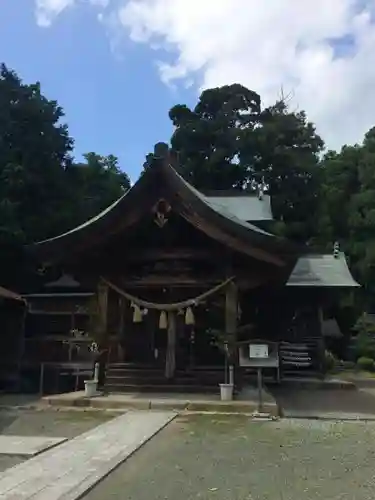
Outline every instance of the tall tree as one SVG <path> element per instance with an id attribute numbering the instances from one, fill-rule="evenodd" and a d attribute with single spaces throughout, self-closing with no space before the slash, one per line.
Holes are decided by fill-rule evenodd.
<path id="1" fill-rule="evenodd" d="M 240 162 L 246 167 L 248 174 L 248 182 L 258 182 L 261 178 L 267 187 L 272 200 L 272 208 L 275 219 L 278 223 L 276 229 L 285 236 L 303 242 L 309 241 L 316 232 L 316 216 L 319 204 L 320 180 L 319 156 L 324 146 L 322 139 L 317 134 L 313 125 L 308 121 L 305 112 L 291 112 L 284 101 L 279 101 L 275 105 L 265 109 L 260 114 L 258 126 L 253 130 L 246 129 L 243 133 L 240 154 Z"/>
<path id="2" fill-rule="evenodd" d="M 366 134 L 362 145 L 344 146 L 339 153 L 329 152 L 324 158 L 322 164 L 322 202 L 320 207 L 319 238 L 322 243 L 329 241 L 338 241 L 348 256 L 352 270 L 363 287 L 361 293 L 356 295 L 362 309 L 375 309 L 375 157 L 375 127 Z"/>
<path id="3" fill-rule="evenodd" d="M 177 153 L 180 165 L 181 174 L 196 187 L 202 190 L 243 189 L 247 181 L 247 172 L 239 160 L 239 155 L 242 131 L 249 129 L 253 130 L 258 122 L 260 111 L 260 95 L 238 84 L 206 90 L 203 92 L 195 108 L 191 111 L 186 105 L 176 105 L 170 110 L 169 115 L 175 128 L 171 141 L 172 149 Z"/>
<path id="4" fill-rule="evenodd" d="M 18 283 L 18 276 L 33 270 L 22 251 L 23 243 L 36 241 L 59 234 L 96 215 L 124 193 L 130 184 L 128 176 L 120 170 L 117 158 L 111 155 L 105 157 L 92 153 L 86 154 L 83 164 L 74 164 L 71 156 L 73 141 L 69 135 L 67 126 L 61 123 L 64 116 L 63 110 L 56 101 L 47 99 L 42 93 L 39 83 L 29 85 L 22 82 L 16 73 L 1 64 L 0 71 L 0 268 L 1 284 L 7 286 Z"/>
<path id="5" fill-rule="evenodd" d="M 318 206 L 319 182 L 319 155 L 323 148 L 323 141 L 316 133 L 314 126 L 307 119 L 304 112 L 296 113 L 289 111 L 284 101 L 277 102 L 274 106 L 262 110 L 260 95 L 238 84 L 205 90 L 193 111 L 184 105 L 173 106 L 169 114 L 175 128 L 171 141 L 172 148 L 179 160 L 181 174 L 198 189 L 203 191 L 232 189 L 254 191 L 261 182 L 265 183 L 272 198 L 274 215 L 278 222 L 275 226 L 275 230 L 286 236 L 302 241 L 307 241 L 315 234 L 315 215 Z"/>
<path id="6" fill-rule="evenodd" d="M 85 162 L 72 164 L 66 171 L 67 188 L 70 200 L 66 207 L 68 212 L 67 216 L 70 222 L 71 228 L 83 222 L 96 215 L 106 208 L 126 192 L 130 187 L 130 180 L 127 174 L 120 169 L 118 159 L 115 155 L 102 156 L 91 152 L 84 155 Z"/>
<path id="7" fill-rule="evenodd" d="M 63 181 L 64 169 L 69 162 L 73 143 L 67 132 L 67 127 L 60 123 L 63 112 L 56 102 L 49 100 L 42 95 L 39 83 L 30 85 L 24 84 L 15 72 L 10 70 L 3 63 L 0 67 L 0 236 L 3 261 L 3 283 L 8 281 L 12 270 L 21 270 L 21 265 L 10 265 L 20 256 L 13 250 L 28 240 L 41 239 L 53 233 L 55 227 L 59 226 L 63 209 L 64 198 Z"/>
<path id="8" fill-rule="evenodd" d="M 21 223 L 24 236 L 35 239 L 41 238 L 51 233 L 59 222 L 63 193 L 61 188 L 65 166 L 69 163 L 73 142 L 69 136 L 66 125 L 59 123 L 65 114 L 55 101 L 49 100 L 42 95 L 39 83 L 28 85 L 23 83 L 17 75 L 3 64 L 0 69 L 0 177 L 11 180 L 1 184 L 0 198 L 17 210 L 17 217 Z M 46 217 L 47 209 L 50 216 Z"/>

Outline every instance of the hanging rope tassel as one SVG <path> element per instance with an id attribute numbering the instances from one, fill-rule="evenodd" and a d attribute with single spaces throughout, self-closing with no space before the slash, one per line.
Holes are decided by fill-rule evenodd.
<path id="1" fill-rule="evenodd" d="M 159 328 L 162 329 L 167 329 L 168 325 L 167 313 L 165 311 L 161 311 L 159 319 Z"/>
<path id="2" fill-rule="evenodd" d="M 193 325 L 195 324 L 195 320 L 193 311 L 191 307 L 189 307 L 186 309 L 185 318 L 185 324 L 188 325 Z"/>
<path id="3" fill-rule="evenodd" d="M 134 304 L 133 305 L 134 309 L 133 316 L 133 322 L 136 323 L 141 323 L 143 318 L 141 310 L 138 305 Z"/>

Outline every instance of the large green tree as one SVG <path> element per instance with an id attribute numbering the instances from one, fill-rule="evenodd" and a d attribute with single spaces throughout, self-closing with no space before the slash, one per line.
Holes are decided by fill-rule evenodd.
<path id="1" fill-rule="evenodd" d="M 316 215 L 319 206 L 320 182 L 321 178 L 319 156 L 324 146 L 322 139 L 317 135 L 314 125 L 308 121 L 305 112 L 291 112 L 284 101 L 279 101 L 275 105 L 265 109 L 260 114 L 258 126 L 253 130 L 244 130 L 243 135 L 243 141 L 241 145 L 240 156 L 241 163 L 247 168 L 249 182 L 257 182 L 262 178 L 271 196 L 274 217 L 277 222 L 277 230 L 283 235 L 301 242 L 308 242 L 316 233 Z"/>
<path id="2" fill-rule="evenodd" d="M 120 169 L 118 158 L 113 155 L 103 156 L 91 152 L 84 155 L 84 161 L 73 164 L 66 169 L 66 184 L 69 195 L 69 201 L 66 206 L 67 217 L 71 226 L 75 226 L 98 214 L 126 192 L 130 187 L 130 180 L 127 174 Z"/>
<path id="3" fill-rule="evenodd" d="M 65 116 L 56 101 L 50 100 L 42 95 L 39 83 L 30 85 L 24 84 L 15 72 L 2 65 L 0 71 L 0 201 L 1 212 L 0 216 L 2 231 L 9 231 L 25 239 L 39 239 L 51 234 L 59 224 L 64 200 L 63 179 L 64 169 L 69 162 L 73 143 L 68 134 L 67 127 L 59 122 Z"/>
<path id="4" fill-rule="evenodd" d="M 118 159 L 114 155 L 102 156 L 95 153 L 88 153 L 80 163 L 74 163 L 72 157 L 73 139 L 69 136 L 67 126 L 61 122 L 65 114 L 56 101 L 48 99 L 42 94 L 40 84 L 25 84 L 15 72 L 1 64 L 0 71 L 0 266 L 1 284 L 7 286 L 18 285 L 20 276 L 26 276 L 33 270 L 22 249 L 24 244 L 54 236 L 77 225 L 96 215 L 123 194 L 130 184 L 128 176 L 119 169 Z"/>
<path id="5" fill-rule="evenodd" d="M 178 156 L 180 173 L 198 189 L 203 191 L 218 190 L 242 190 L 253 191 L 263 182 L 272 198 L 274 215 L 277 222 L 274 229 L 284 235 L 300 241 L 308 241 L 316 232 L 315 222 L 319 201 L 319 155 L 323 148 L 323 142 L 303 112 L 296 113 L 290 111 L 284 101 L 262 110 L 260 95 L 238 84 L 205 90 L 193 110 L 184 105 L 174 106 L 170 111 L 169 115 L 175 127 L 171 140 L 172 151 Z"/>
<path id="6" fill-rule="evenodd" d="M 337 240 L 347 255 L 351 268 L 359 282 L 363 285 L 360 293 L 356 295 L 356 304 L 359 309 L 371 310 L 375 309 L 375 172 L 375 127 L 365 135 L 362 145 L 343 146 L 340 152 L 328 152 L 323 159 L 322 164 L 321 201 L 319 214 L 319 223 L 318 240 L 322 245 Z"/>
<path id="7" fill-rule="evenodd" d="M 260 95 L 238 84 L 206 90 L 202 93 L 197 104 L 193 110 L 184 105 L 176 105 L 169 111 L 169 116 L 173 123 L 175 130 L 171 139 L 172 150 L 176 152 L 179 160 L 181 174 L 196 187 L 201 190 L 242 189 L 246 186 L 248 179 L 246 170 L 239 160 L 239 154 L 244 130 L 253 130 L 258 122 L 260 111 Z"/>

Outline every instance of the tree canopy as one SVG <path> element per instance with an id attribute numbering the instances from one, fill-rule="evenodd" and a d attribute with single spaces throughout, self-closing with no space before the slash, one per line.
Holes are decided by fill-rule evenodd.
<path id="1" fill-rule="evenodd" d="M 291 112 L 283 99 L 262 110 L 260 95 L 238 84 L 203 91 L 194 110 L 184 105 L 175 105 L 168 114 L 175 128 L 171 141 L 172 150 L 178 158 L 179 170 L 183 177 L 201 191 L 226 190 L 256 191 L 262 183 L 271 196 L 273 211 L 276 223 L 274 228 L 276 232 L 300 242 L 309 242 L 316 234 L 316 214 L 319 205 L 321 169 L 320 155 L 324 147 L 324 143 L 308 120 L 304 112 Z M 152 155 L 147 155 L 145 165 L 146 169 Z"/>
<path id="2" fill-rule="evenodd" d="M 47 99 L 42 93 L 40 83 L 26 84 L 22 82 L 18 75 L 3 64 L 0 68 L 0 264 L 3 286 L 18 280 L 14 273 L 24 273 L 22 245 L 27 242 L 38 241 L 72 228 L 98 213 L 115 200 L 130 186 L 129 177 L 120 169 L 117 158 L 112 155 L 105 157 L 92 152 L 84 156 L 84 161 L 77 163 L 72 159 L 73 140 L 69 135 L 67 125 L 63 123 L 64 113 L 56 101 Z"/>

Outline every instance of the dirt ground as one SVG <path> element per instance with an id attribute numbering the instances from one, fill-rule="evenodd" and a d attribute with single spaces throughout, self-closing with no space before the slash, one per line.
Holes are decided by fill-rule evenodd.
<path id="1" fill-rule="evenodd" d="M 375 423 L 354 422 L 350 423 L 336 423 L 319 421 L 287 419 L 275 422 L 255 422 L 244 416 L 216 416 L 202 415 L 179 417 L 85 496 L 84 500 L 177 500 L 315 500 L 319 499 L 342 500 L 369 500 L 374 498 Z"/>

